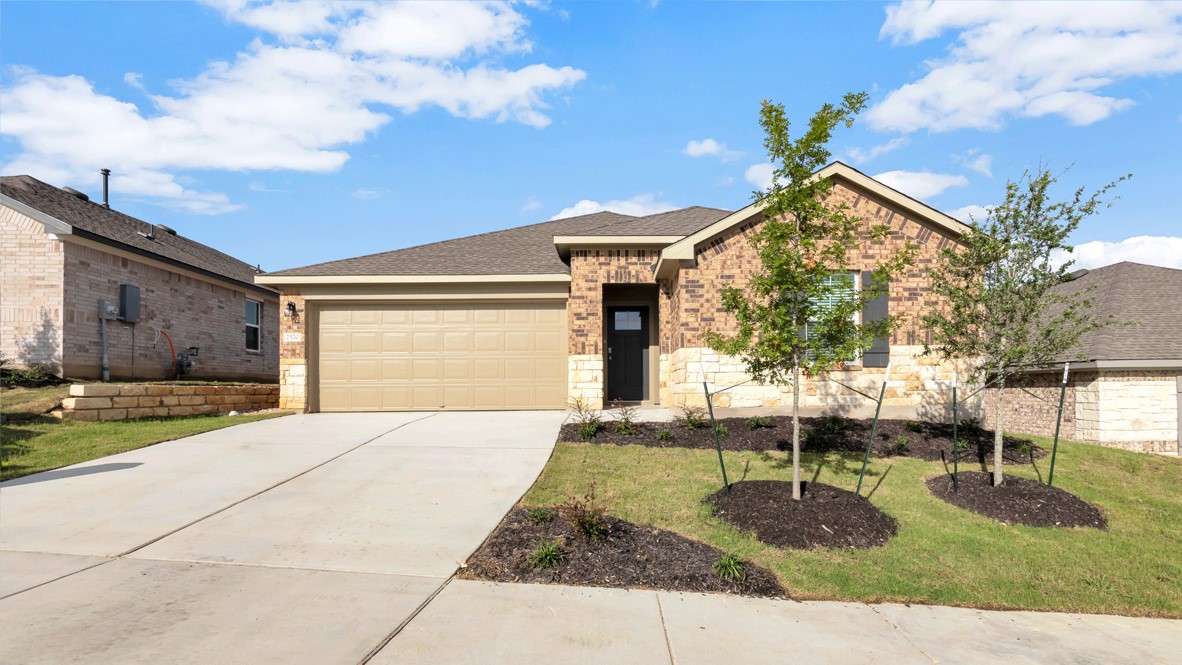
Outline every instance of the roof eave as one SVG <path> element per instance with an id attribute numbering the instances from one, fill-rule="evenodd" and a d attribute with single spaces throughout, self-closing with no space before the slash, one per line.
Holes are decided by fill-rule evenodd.
<path id="1" fill-rule="evenodd" d="M 556 273 L 546 274 L 496 274 L 474 275 L 451 274 L 427 275 L 272 275 L 263 274 L 255 277 L 256 283 L 278 286 L 285 286 L 319 284 L 435 284 L 458 283 L 514 283 L 533 282 L 568 283 L 572 280 L 569 274 Z"/>
<path id="2" fill-rule="evenodd" d="M 42 224 L 45 228 L 46 232 L 61 235 L 68 235 L 73 233 L 73 227 L 66 223 L 41 211 L 6 195 L 0 194 L 0 203 Z"/>

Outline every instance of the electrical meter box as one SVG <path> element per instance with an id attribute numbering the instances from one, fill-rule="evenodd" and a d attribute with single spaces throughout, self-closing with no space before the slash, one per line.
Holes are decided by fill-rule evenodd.
<path id="1" fill-rule="evenodd" d="M 140 287 L 128 284 L 120 284 L 119 310 L 121 319 L 127 322 L 134 323 L 140 320 L 141 303 L 140 298 Z"/>
<path id="2" fill-rule="evenodd" d="M 118 304 L 108 299 L 99 299 L 98 303 L 99 317 L 100 319 L 111 320 L 118 319 L 120 314 Z"/>

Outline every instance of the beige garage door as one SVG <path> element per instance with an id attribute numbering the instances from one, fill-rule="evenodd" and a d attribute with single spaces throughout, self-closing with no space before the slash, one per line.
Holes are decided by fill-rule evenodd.
<path id="1" fill-rule="evenodd" d="M 327 305 L 319 313 L 319 402 L 321 411 L 548 409 L 565 407 L 567 390 L 566 321 L 565 304 L 479 305 L 468 303 L 461 305 Z"/>

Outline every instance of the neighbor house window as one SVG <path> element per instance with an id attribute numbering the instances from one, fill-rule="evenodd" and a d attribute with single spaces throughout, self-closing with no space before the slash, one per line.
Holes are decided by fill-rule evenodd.
<path id="1" fill-rule="evenodd" d="M 249 351 L 261 351 L 261 321 L 262 303 L 251 300 L 245 300 L 245 348 Z"/>

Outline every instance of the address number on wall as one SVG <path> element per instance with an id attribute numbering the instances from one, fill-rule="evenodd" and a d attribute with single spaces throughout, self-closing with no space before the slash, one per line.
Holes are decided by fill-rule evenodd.
<path id="1" fill-rule="evenodd" d="M 298 343 L 302 341 L 302 334 L 298 332 L 284 332 L 281 340 L 285 343 Z"/>

